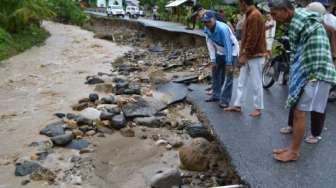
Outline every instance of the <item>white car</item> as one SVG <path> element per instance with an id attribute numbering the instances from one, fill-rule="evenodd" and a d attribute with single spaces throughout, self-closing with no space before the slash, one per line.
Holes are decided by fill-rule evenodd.
<path id="1" fill-rule="evenodd" d="M 113 5 L 108 7 L 106 13 L 107 11 L 107 16 L 114 16 L 123 17 L 125 16 L 125 12 L 123 8 L 122 7 L 122 6 L 117 5 Z"/>
<path id="2" fill-rule="evenodd" d="M 126 9 L 126 13 L 129 17 L 130 18 L 138 18 L 140 16 L 140 12 L 138 7 L 136 6 L 127 6 Z"/>

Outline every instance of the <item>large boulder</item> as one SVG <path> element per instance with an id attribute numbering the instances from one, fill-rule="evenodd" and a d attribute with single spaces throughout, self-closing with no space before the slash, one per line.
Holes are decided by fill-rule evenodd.
<path id="1" fill-rule="evenodd" d="M 206 171 L 208 168 L 210 160 L 209 153 L 209 151 L 211 147 L 210 143 L 205 139 L 203 138 L 196 138 L 190 144 L 183 147 L 179 150 L 179 155 L 182 168 L 193 171 Z"/>
<path id="2" fill-rule="evenodd" d="M 171 188 L 175 186 L 178 187 L 182 184 L 182 180 L 181 173 L 176 169 L 167 169 L 169 170 L 162 171 L 153 176 L 151 180 L 150 179 L 150 184 L 151 188 Z"/>
<path id="3" fill-rule="evenodd" d="M 44 128 L 40 131 L 40 134 L 45 135 L 49 137 L 52 137 L 61 135 L 65 134 L 64 127 L 65 126 L 66 126 L 64 122 L 63 121 L 60 121 L 56 122 L 49 124 Z"/>

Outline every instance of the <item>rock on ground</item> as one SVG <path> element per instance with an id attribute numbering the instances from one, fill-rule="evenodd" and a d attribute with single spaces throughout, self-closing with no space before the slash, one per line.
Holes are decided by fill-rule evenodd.
<path id="1" fill-rule="evenodd" d="M 164 124 L 161 117 L 157 117 L 151 116 L 153 117 L 143 117 L 135 118 L 134 121 L 137 125 L 144 126 L 148 127 L 153 128 L 163 127 L 164 125 Z"/>
<path id="2" fill-rule="evenodd" d="M 87 108 L 80 112 L 80 115 L 85 118 L 92 120 L 98 120 L 100 117 L 101 112 L 94 108 Z"/>
<path id="3" fill-rule="evenodd" d="M 214 139 L 212 135 L 209 130 L 200 123 L 196 123 L 198 124 L 193 124 L 186 127 L 186 132 L 193 138 L 203 137 L 204 138 L 208 140 L 209 141 L 215 140 Z"/>
<path id="4" fill-rule="evenodd" d="M 16 166 L 15 172 L 15 176 L 25 176 L 33 173 L 33 172 L 38 170 L 39 169 L 43 168 L 39 163 L 32 161 L 25 161 L 22 163 L 17 163 Z"/>
<path id="5" fill-rule="evenodd" d="M 182 167 L 188 170 L 195 171 L 207 171 L 210 160 L 208 153 L 210 149 L 210 144 L 206 139 L 202 138 L 195 138 L 190 144 L 183 147 L 179 150 L 179 154 L 180 160 Z"/>
<path id="6" fill-rule="evenodd" d="M 177 187 L 181 185 L 182 181 L 181 174 L 178 169 L 170 169 L 160 172 L 153 176 L 150 182 L 150 184 L 151 188 L 171 188 L 175 186 Z"/>
<path id="7" fill-rule="evenodd" d="M 111 126 L 116 129 L 121 129 L 125 127 L 126 125 L 126 120 L 124 115 L 122 114 L 118 114 L 120 115 L 116 115 L 112 118 L 111 122 Z"/>
<path id="8" fill-rule="evenodd" d="M 58 136 L 52 137 L 51 140 L 52 141 L 54 145 L 59 146 L 64 146 L 71 142 L 72 141 L 74 137 L 72 133 L 68 133 L 70 134 L 66 134 Z"/>
<path id="9" fill-rule="evenodd" d="M 65 126 L 64 122 L 62 121 L 57 121 L 59 122 L 55 122 L 48 125 L 40 131 L 40 134 L 45 135 L 49 137 L 52 137 L 61 135 L 65 134 L 65 132 L 63 126 Z"/>
<path id="10" fill-rule="evenodd" d="M 81 139 L 76 140 L 78 139 L 74 140 L 72 140 L 68 145 L 67 143 L 66 148 L 74 149 L 77 150 L 81 150 L 88 147 L 91 144 L 88 141 Z"/>

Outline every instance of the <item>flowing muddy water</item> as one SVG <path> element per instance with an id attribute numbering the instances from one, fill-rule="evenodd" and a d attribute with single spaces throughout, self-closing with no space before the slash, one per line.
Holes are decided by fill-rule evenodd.
<path id="1" fill-rule="evenodd" d="M 54 121 L 53 113 L 61 111 L 67 112 L 71 110 L 70 105 L 74 103 L 80 98 L 86 97 L 92 91 L 92 87 L 85 85 L 84 82 L 87 75 L 103 72 L 110 69 L 110 64 L 103 64 L 104 61 L 111 61 L 132 48 L 125 46 L 120 46 L 107 41 L 94 38 L 94 34 L 78 27 L 50 22 L 44 22 L 44 27 L 51 33 L 51 37 L 46 40 L 45 45 L 38 47 L 34 47 L 21 54 L 4 61 L 0 63 L 0 175 L 0 187 L 5 188 L 20 187 L 20 182 L 25 178 L 18 178 L 14 176 L 14 160 L 24 156 L 30 156 L 34 151 L 27 145 L 34 141 L 46 139 L 45 137 L 38 134 L 39 130 L 49 122 Z M 42 187 L 46 183 L 40 182 L 27 184 L 27 187 Z"/>

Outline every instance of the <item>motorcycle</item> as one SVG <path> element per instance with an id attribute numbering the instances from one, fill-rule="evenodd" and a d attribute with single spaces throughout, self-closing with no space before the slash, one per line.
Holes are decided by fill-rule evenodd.
<path id="1" fill-rule="evenodd" d="M 286 85 L 288 80 L 290 65 L 290 50 L 289 41 L 288 37 L 282 37 L 278 40 L 281 45 L 280 45 L 275 48 L 280 52 L 279 55 L 275 56 L 275 57 L 268 60 L 265 64 L 263 68 L 262 75 L 262 80 L 263 88 L 267 89 L 273 86 L 276 81 L 280 82 L 281 84 Z M 328 100 L 328 102 L 335 102 L 336 100 L 336 86 L 330 90 L 330 94 Z"/>
<path id="2" fill-rule="evenodd" d="M 330 91 L 330 96 L 329 94 L 328 102 L 335 102 L 336 100 L 336 86 L 334 86 Z"/>
<path id="3" fill-rule="evenodd" d="M 276 47 L 277 51 L 279 51 L 279 55 L 276 56 L 267 60 L 263 68 L 262 73 L 262 80 L 263 88 L 267 89 L 273 86 L 273 84 L 277 81 L 286 86 L 288 79 L 290 64 L 290 52 L 289 38 L 285 36 L 281 38 L 277 41 L 282 45 L 280 45 Z"/>

